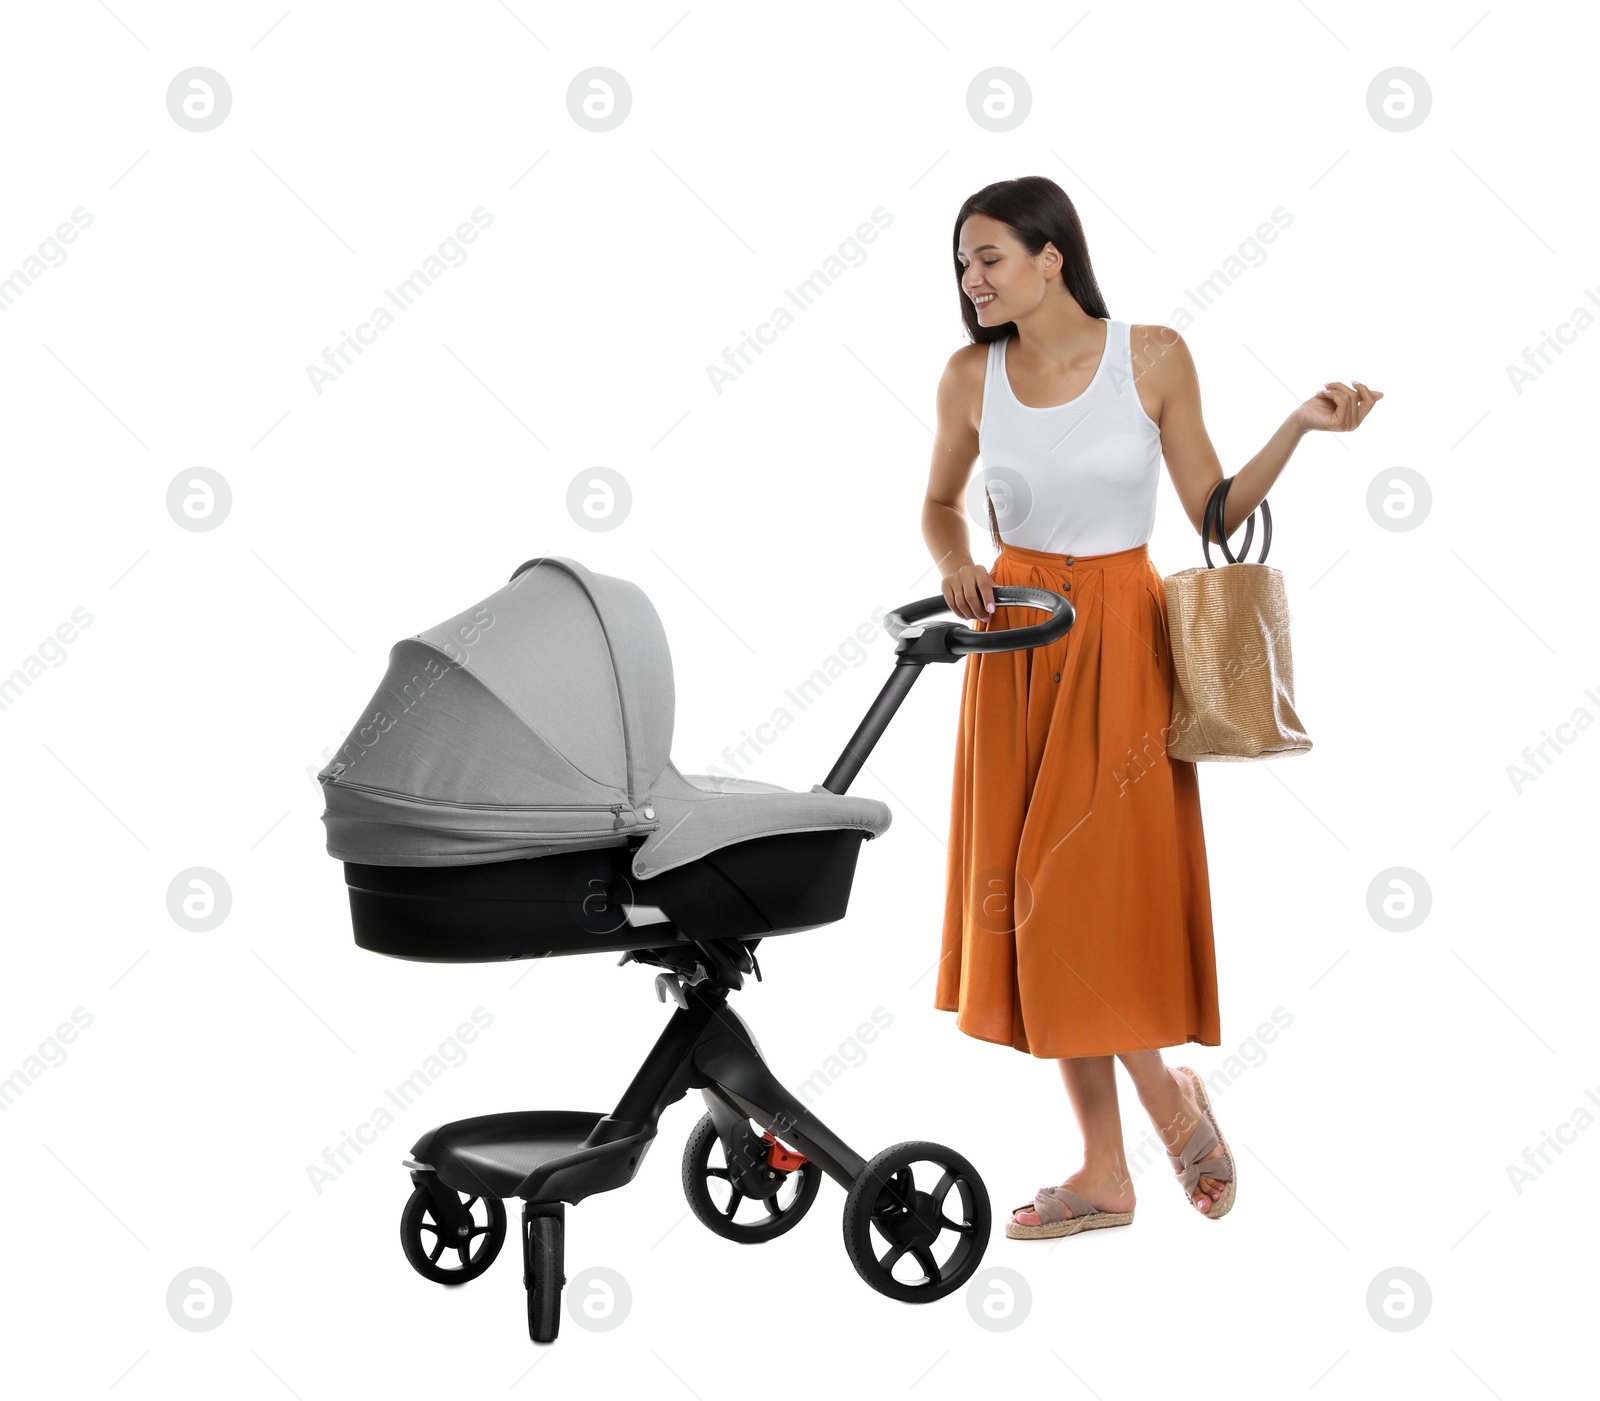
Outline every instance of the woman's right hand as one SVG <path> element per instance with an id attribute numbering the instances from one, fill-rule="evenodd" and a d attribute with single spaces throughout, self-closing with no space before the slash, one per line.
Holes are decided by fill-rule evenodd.
<path id="1" fill-rule="evenodd" d="M 988 618 L 995 610 L 994 583 L 987 569 L 983 565 L 970 564 L 961 567 L 942 579 L 941 588 L 948 607 L 960 617 L 969 621 Z"/>

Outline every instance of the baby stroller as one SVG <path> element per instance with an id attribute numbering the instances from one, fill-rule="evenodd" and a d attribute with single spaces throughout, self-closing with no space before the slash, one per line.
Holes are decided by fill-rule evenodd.
<path id="1" fill-rule="evenodd" d="M 402 1249 L 425 1279 L 455 1285 L 482 1275 L 502 1248 L 508 1199 L 518 1199 L 530 1338 L 548 1343 L 558 1336 L 565 1206 L 630 1183 L 654 1140 L 661 1111 L 694 1088 L 706 1106 L 684 1149 L 681 1178 L 693 1214 L 717 1235 L 742 1244 L 768 1241 L 794 1227 L 815 1200 L 824 1173 L 845 1188 L 844 1239 L 852 1265 L 871 1288 L 905 1303 L 931 1302 L 959 1288 L 980 1264 L 992 1221 L 986 1188 L 966 1158 L 933 1142 L 903 1142 L 863 1159 L 772 1075 L 749 1028 L 726 1001 L 754 973 L 761 939 L 821 927 L 845 916 L 860 845 L 890 826 L 886 805 L 845 791 L 926 663 L 1047 644 L 1073 625 L 1071 602 L 1039 588 L 997 587 L 998 601 L 1048 611 L 1040 625 L 986 632 L 921 620 L 947 609 L 939 595 L 901 608 L 884 621 L 897 646 L 892 674 L 825 782 L 803 793 L 745 779 L 682 775 L 671 761 L 675 682 L 661 621 L 641 588 L 563 557 L 534 558 L 480 604 L 392 648 L 388 671 L 341 750 L 321 771 L 329 854 L 344 862 L 356 944 L 377 953 L 421 961 L 488 961 L 602 952 L 657 969 L 656 998 L 676 1004 L 655 1045 L 611 1113 L 524 1109 L 449 1122 L 422 1135 L 406 1163 L 414 1188 L 401 1217 Z"/>

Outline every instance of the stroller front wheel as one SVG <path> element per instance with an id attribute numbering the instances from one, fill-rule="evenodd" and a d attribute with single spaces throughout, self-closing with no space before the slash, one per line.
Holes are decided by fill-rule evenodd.
<path id="1" fill-rule="evenodd" d="M 469 1196 L 461 1204 L 470 1222 L 454 1228 L 444 1223 L 427 1187 L 417 1186 L 403 1209 L 400 1231 L 402 1247 L 410 1265 L 426 1279 L 446 1285 L 458 1285 L 476 1278 L 490 1267 L 500 1250 L 506 1234 L 506 1215 L 502 1202 L 494 1196 Z"/>
<path id="2" fill-rule="evenodd" d="M 792 1229 L 806 1213 L 816 1196 L 823 1176 L 816 1163 L 784 1147 L 770 1133 L 759 1136 L 748 1120 L 744 1124 L 745 1138 L 731 1157 L 721 1144 L 723 1163 L 712 1164 L 711 1155 L 721 1142 L 711 1114 L 707 1113 L 696 1123 L 687 1140 L 682 1161 L 682 1182 L 687 1200 L 696 1217 L 714 1233 L 739 1243 L 761 1243 Z M 751 1198 L 766 1209 L 763 1216 L 736 1220 L 740 1207 Z M 712 1196 L 711 1182 L 719 1183 L 716 1197 Z"/>
<path id="3" fill-rule="evenodd" d="M 556 1340 L 559 1330 L 561 1295 L 566 1279 L 564 1273 L 564 1218 L 558 1206 L 554 1212 L 525 1207 L 523 1225 L 524 1277 L 527 1294 L 527 1314 L 530 1340 L 537 1343 L 550 1343 Z"/>
<path id="4" fill-rule="evenodd" d="M 974 1273 L 986 1249 L 991 1223 L 988 1193 L 972 1164 L 952 1150 L 931 1142 L 908 1142 L 892 1146 L 875 1156 L 850 1186 L 842 1219 L 846 1249 L 856 1270 L 873 1289 L 899 1301 L 910 1303 L 930 1302 L 957 1290 Z M 917 1171 L 920 1167 L 926 1186 L 918 1187 Z"/>

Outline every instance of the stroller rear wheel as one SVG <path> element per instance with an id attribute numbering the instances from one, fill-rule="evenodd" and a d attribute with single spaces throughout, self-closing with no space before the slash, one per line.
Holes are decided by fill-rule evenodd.
<path id="1" fill-rule="evenodd" d="M 426 1279 L 446 1285 L 458 1285 L 476 1278 L 490 1267 L 500 1250 L 506 1234 L 506 1214 L 500 1199 L 490 1196 L 469 1196 L 461 1203 L 470 1223 L 453 1228 L 443 1221 L 427 1187 L 417 1186 L 403 1209 L 400 1231 L 402 1247 L 410 1265 Z"/>
<path id="2" fill-rule="evenodd" d="M 874 1157 L 850 1186 L 844 1210 L 843 1231 L 847 1251 L 856 1270 L 872 1288 L 900 1302 L 930 1302 L 957 1290 L 976 1270 L 987 1244 L 991 1222 L 988 1194 L 973 1165 L 952 1150 L 931 1142 L 908 1142 L 892 1146 Z M 920 1167 L 925 1187 L 918 1187 L 916 1170 Z"/>
<path id="3" fill-rule="evenodd" d="M 745 1139 L 731 1157 L 721 1143 L 712 1115 L 708 1112 L 696 1123 L 686 1143 L 682 1165 L 682 1182 L 690 1207 L 699 1220 L 717 1235 L 741 1243 L 761 1243 L 782 1234 L 798 1224 L 816 1197 L 823 1176 L 816 1163 L 788 1150 L 769 1133 L 760 1135 L 747 1119 L 744 1123 Z M 747 1214 L 744 1220 L 735 1219 L 742 1204 L 752 1199 L 765 1209 L 762 1215 Z M 712 1164 L 711 1155 L 720 1148 L 721 1163 Z M 711 1182 L 721 1183 L 713 1197 Z"/>

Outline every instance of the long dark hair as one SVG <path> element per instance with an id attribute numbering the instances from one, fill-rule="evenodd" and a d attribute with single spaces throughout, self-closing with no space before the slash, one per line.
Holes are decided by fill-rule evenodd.
<path id="1" fill-rule="evenodd" d="M 1039 255 L 1047 242 L 1053 243 L 1062 256 L 1061 281 L 1086 314 L 1098 318 L 1110 317 L 1095 276 L 1079 217 L 1070 198 L 1055 182 L 1043 176 L 1027 176 L 992 183 L 968 197 L 957 212 L 952 237 L 952 256 L 962 319 L 972 343 L 988 343 L 1016 333 L 1014 321 L 983 327 L 970 298 L 960 289 L 965 271 L 958 255 L 963 224 L 974 214 L 985 215 L 1005 224 L 1030 257 Z M 1003 545 L 992 501 L 986 495 L 992 536 L 997 554 Z"/>

